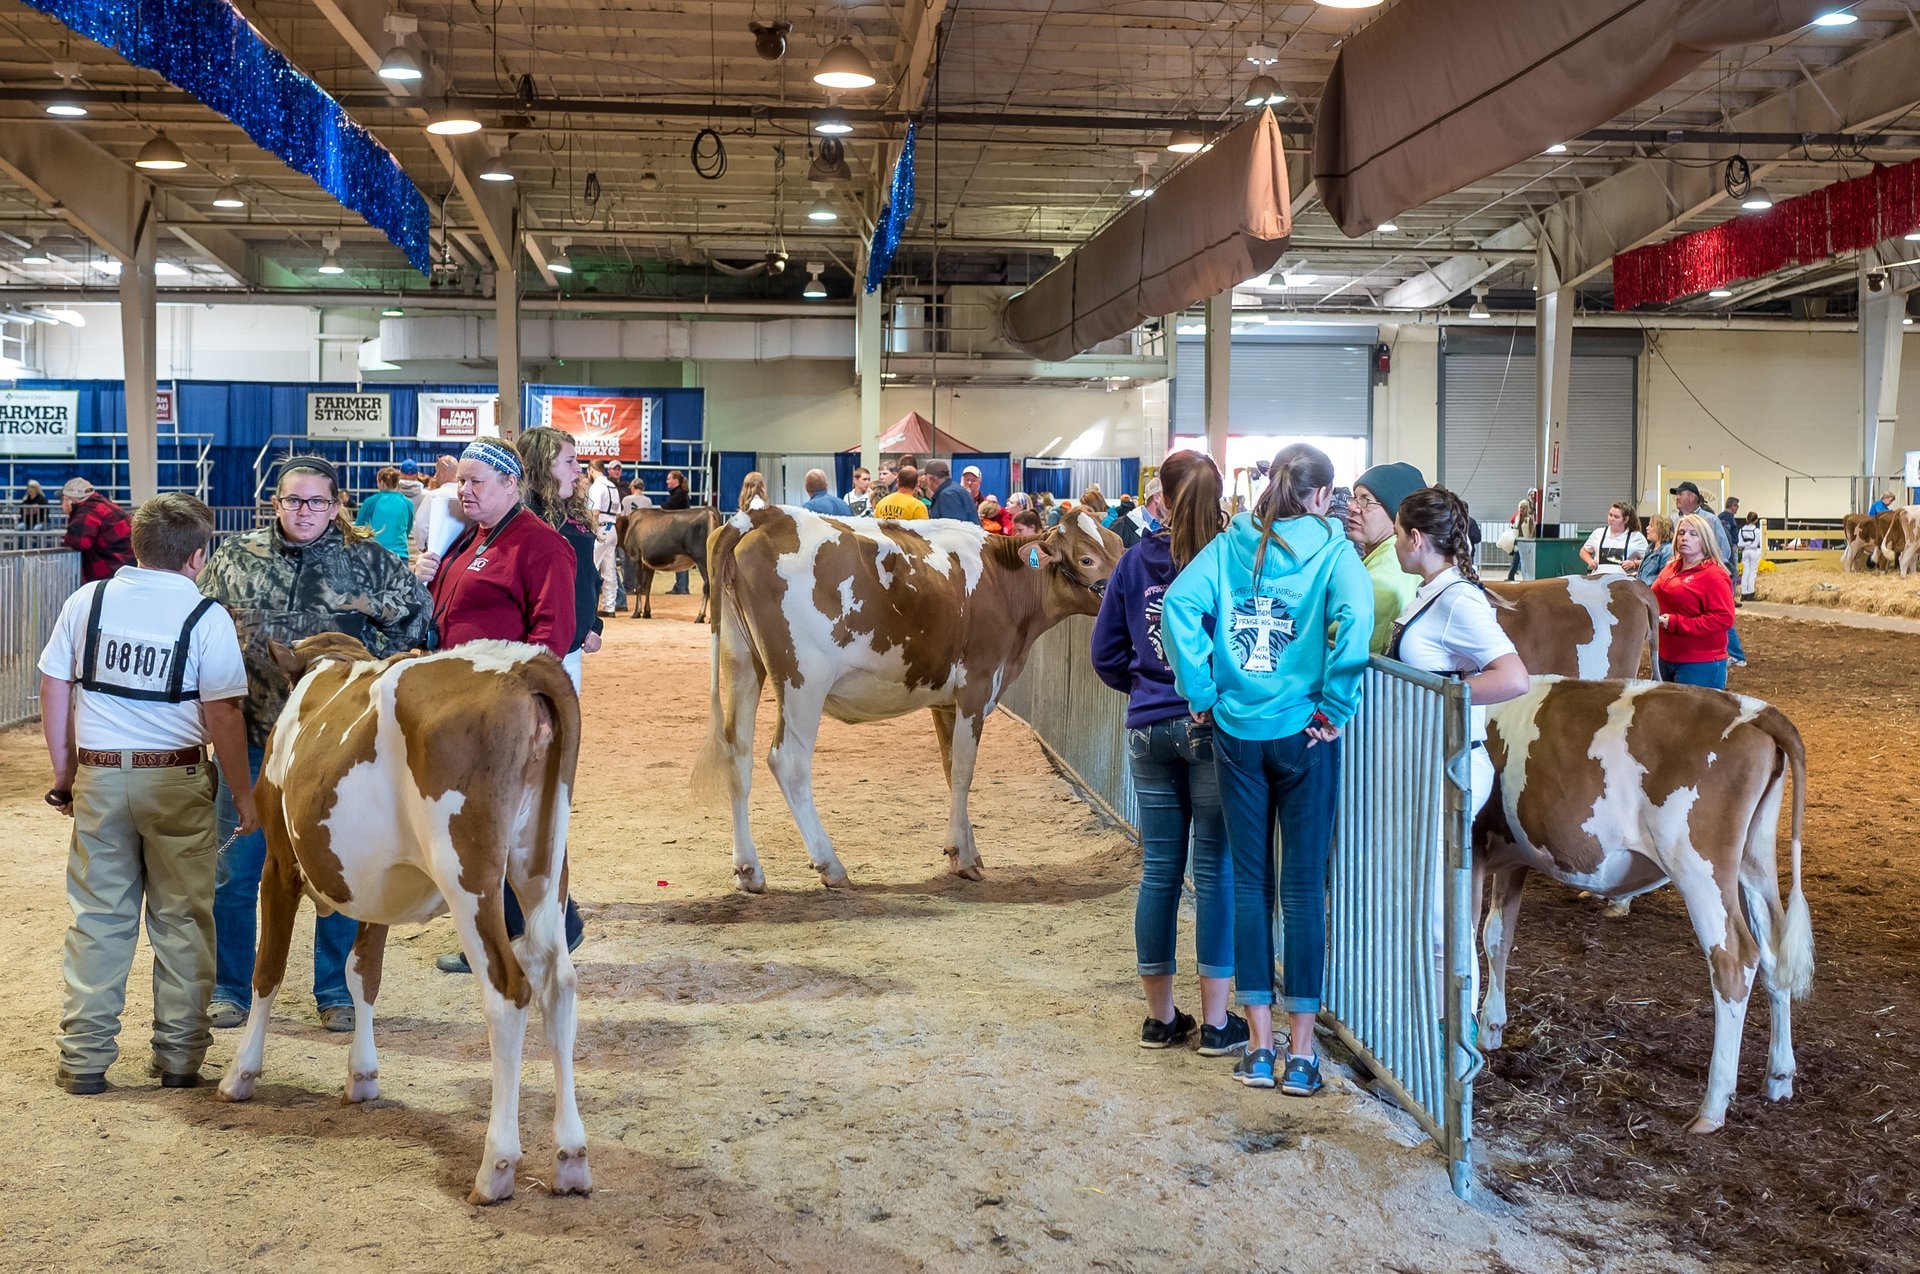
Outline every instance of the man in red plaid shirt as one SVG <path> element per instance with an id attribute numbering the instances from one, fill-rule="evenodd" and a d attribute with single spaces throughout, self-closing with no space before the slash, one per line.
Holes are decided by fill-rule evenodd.
<path id="1" fill-rule="evenodd" d="M 62 506 L 67 518 L 65 545 L 81 553 L 83 582 L 111 578 L 120 567 L 134 565 L 130 521 L 126 513 L 97 491 L 87 479 L 75 477 L 66 482 L 61 491 Z"/>

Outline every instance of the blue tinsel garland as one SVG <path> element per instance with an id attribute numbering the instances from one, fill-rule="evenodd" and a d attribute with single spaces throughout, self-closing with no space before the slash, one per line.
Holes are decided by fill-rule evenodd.
<path id="1" fill-rule="evenodd" d="M 228 0 L 24 0 L 80 34 L 118 52 L 130 62 L 152 70 L 239 125 L 260 147 L 275 154 L 386 234 L 415 268 L 425 274 L 430 264 L 428 204 L 393 155 L 336 102 L 263 39 Z"/>
<path id="2" fill-rule="evenodd" d="M 914 148 L 917 125 L 910 123 L 903 148 L 892 177 L 888 204 L 879 217 L 870 247 L 865 286 L 868 293 L 877 291 L 891 266 L 914 205 Z"/>

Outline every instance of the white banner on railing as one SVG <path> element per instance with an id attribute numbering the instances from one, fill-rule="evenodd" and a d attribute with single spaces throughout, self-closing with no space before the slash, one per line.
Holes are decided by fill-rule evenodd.
<path id="1" fill-rule="evenodd" d="M 0 390 L 0 455 L 75 456 L 78 431 L 78 392 L 67 390 L 14 390 Z"/>
<path id="2" fill-rule="evenodd" d="M 307 396 L 307 436 L 311 438 L 368 440 L 386 438 L 391 432 L 390 396 L 385 393 L 343 393 L 309 392 Z"/>
<path id="3" fill-rule="evenodd" d="M 422 441 L 470 441 L 478 437 L 498 437 L 498 395 L 463 393 L 420 393 L 417 399 L 417 437 Z"/>

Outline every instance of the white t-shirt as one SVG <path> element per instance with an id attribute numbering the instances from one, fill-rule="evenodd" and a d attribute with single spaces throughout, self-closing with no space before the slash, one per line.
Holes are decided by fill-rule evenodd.
<path id="1" fill-rule="evenodd" d="M 599 518 L 603 530 L 610 528 L 619 511 L 620 496 L 616 485 L 606 476 L 596 472 L 591 479 L 587 495 L 587 504 Z"/>
<path id="2" fill-rule="evenodd" d="M 1448 568 L 1420 586 L 1402 612 L 1397 659 L 1413 668 L 1434 673 L 1476 674 L 1503 656 L 1518 652 L 1500 626 L 1492 605 L 1482 590 L 1464 581 L 1456 568 Z M 1472 710 L 1473 740 L 1484 740 L 1486 709 L 1476 704 Z"/>
<path id="3" fill-rule="evenodd" d="M 1625 574 L 1624 561 L 1643 558 L 1648 550 L 1648 543 L 1644 535 L 1637 531 L 1626 530 L 1616 534 L 1610 533 L 1606 527 L 1600 527 L 1591 533 L 1583 547 L 1597 559 L 1594 574 Z"/>
<path id="4" fill-rule="evenodd" d="M 96 591 L 105 588 L 96 652 L 95 679 L 139 689 L 164 690 L 170 681 L 174 653 L 187 620 L 204 599 L 193 581 L 175 572 L 122 566 L 111 580 L 85 584 L 67 599 L 37 666 L 44 675 L 77 683 L 83 679 L 87 624 Z M 129 698 L 76 686 L 75 731 L 77 747 L 105 751 L 126 749 L 162 751 L 195 747 L 208 741 L 200 710 L 201 703 L 248 696 L 248 681 L 235 626 L 227 610 L 216 604 L 201 615 L 187 642 L 182 691 L 198 690 L 198 698 L 178 703 Z"/>
<path id="5" fill-rule="evenodd" d="M 420 513 L 415 518 L 412 535 L 415 547 L 423 552 L 444 556 L 447 550 L 471 524 L 459 502 L 457 483 L 450 482 L 426 492 L 423 498 Z"/>

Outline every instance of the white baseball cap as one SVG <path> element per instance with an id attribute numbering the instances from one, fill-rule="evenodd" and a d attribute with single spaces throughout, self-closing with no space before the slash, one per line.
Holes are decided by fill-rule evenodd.
<path id="1" fill-rule="evenodd" d="M 968 465 L 962 471 L 962 477 L 969 476 L 980 477 L 984 475 L 978 466 Z"/>

